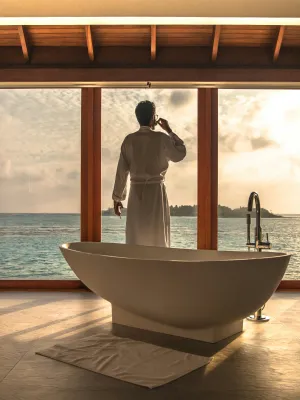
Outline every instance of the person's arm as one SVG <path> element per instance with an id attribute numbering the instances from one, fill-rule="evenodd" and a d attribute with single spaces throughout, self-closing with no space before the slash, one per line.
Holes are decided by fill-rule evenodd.
<path id="1" fill-rule="evenodd" d="M 125 143 L 123 142 L 121 149 L 120 155 L 115 178 L 115 182 L 112 197 L 114 204 L 115 211 L 117 215 L 120 215 L 119 210 L 118 212 L 119 207 L 123 207 L 121 202 L 126 199 L 127 191 L 127 182 L 129 171 L 129 166 L 128 162 L 126 158 L 125 149 Z"/>
<path id="2" fill-rule="evenodd" d="M 186 156 L 186 147 L 184 143 L 176 134 L 172 132 L 173 133 L 169 133 L 169 136 L 166 136 L 165 145 L 165 149 L 167 158 L 174 163 L 182 161 Z"/>
<path id="3" fill-rule="evenodd" d="M 184 145 L 184 143 L 182 139 L 180 139 L 172 130 L 168 132 L 169 135 L 174 142 L 175 145 Z"/>
<path id="4" fill-rule="evenodd" d="M 185 158 L 186 154 L 186 147 L 184 143 L 172 130 L 169 125 L 168 121 L 164 120 L 165 119 L 160 119 L 158 122 L 161 127 L 167 132 L 168 136 L 166 136 L 165 141 L 165 145 L 166 155 L 169 160 L 173 162 L 177 162 L 181 161 Z"/>

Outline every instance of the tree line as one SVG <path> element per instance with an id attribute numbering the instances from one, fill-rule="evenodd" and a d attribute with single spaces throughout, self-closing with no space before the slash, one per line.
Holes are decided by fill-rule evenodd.
<path id="1" fill-rule="evenodd" d="M 244 218 L 248 212 L 246 207 L 242 207 L 234 209 L 224 206 L 218 204 L 218 218 Z M 193 217 L 197 216 L 197 205 L 183 205 L 179 206 L 175 205 L 176 206 L 170 206 L 170 215 L 178 217 Z M 263 208 L 261 210 L 261 218 L 281 218 L 281 216 L 273 214 L 273 213 Z M 114 216 L 114 208 L 110 208 L 102 211 L 102 216 Z M 126 216 L 126 210 L 125 207 L 122 211 L 122 215 Z M 255 217 L 255 208 L 252 212 L 252 217 Z"/>

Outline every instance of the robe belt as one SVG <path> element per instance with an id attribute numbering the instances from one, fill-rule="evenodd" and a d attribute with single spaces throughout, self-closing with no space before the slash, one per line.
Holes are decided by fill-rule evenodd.
<path id="1" fill-rule="evenodd" d="M 163 179 L 158 179 L 152 180 L 154 179 L 148 179 L 150 180 L 145 180 L 139 181 L 135 180 L 131 180 L 131 184 L 133 185 L 137 184 L 141 185 L 154 184 L 164 183 L 165 180 Z"/>
<path id="2" fill-rule="evenodd" d="M 163 184 L 164 182 L 164 178 L 150 178 L 142 181 L 132 180 L 131 179 L 131 184 L 136 185 L 143 185 L 141 196 L 141 200 L 143 200 L 144 194 L 144 192 L 146 185 L 153 184 Z"/>

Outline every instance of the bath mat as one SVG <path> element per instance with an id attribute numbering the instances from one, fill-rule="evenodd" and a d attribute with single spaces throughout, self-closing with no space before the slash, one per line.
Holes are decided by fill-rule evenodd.
<path id="1" fill-rule="evenodd" d="M 67 343 L 68 344 L 57 344 L 47 349 L 38 351 L 37 354 L 117 379 L 149 388 L 155 388 L 163 385 L 181 377 L 194 370 L 204 366 L 209 363 L 210 358 L 177 351 L 138 341 L 114 336 L 108 331 L 99 334 Z"/>

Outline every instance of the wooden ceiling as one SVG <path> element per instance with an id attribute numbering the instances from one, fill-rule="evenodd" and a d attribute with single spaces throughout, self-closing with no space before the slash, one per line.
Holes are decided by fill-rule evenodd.
<path id="1" fill-rule="evenodd" d="M 225 53 L 227 48 L 242 48 L 246 49 L 257 48 L 269 50 L 273 57 L 273 61 L 279 59 L 281 49 L 298 49 L 300 53 L 300 26 L 290 26 L 284 27 L 270 26 L 137 26 L 125 26 L 0 26 L 0 63 L 13 64 L 14 51 L 22 51 L 25 61 L 30 63 L 31 56 L 41 48 L 85 48 L 90 61 L 94 61 L 96 52 L 101 52 L 101 48 L 113 48 L 117 47 L 128 48 L 149 48 L 152 61 L 156 59 L 156 54 L 159 55 L 160 49 L 173 48 L 182 48 L 199 47 L 199 53 L 204 49 L 211 49 L 212 61 L 216 61 L 221 50 Z M 70 59 L 71 64 L 79 61 Z M 122 59 L 114 61 L 122 64 Z M 4 57 L 6 49 L 6 60 Z M 55 63 L 55 59 L 51 60 Z"/>
<path id="2" fill-rule="evenodd" d="M 162 81 L 172 76 L 177 81 L 204 80 L 204 70 L 206 70 L 208 82 L 233 81 L 275 81 L 282 82 L 287 81 L 300 82 L 300 26 L 240 26 L 234 25 L 210 26 L 172 25 L 156 26 L 136 25 L 106 26 L 75 26 L 66 25 L 62 26 L 0 26 L 0 82 L 24 81 L 31 69 L 31 80 L 35 79 L 35 70 L 44 70 L 39 74 L 41 82 L 47 75 L 45 68 L 55 73 L 56 79 L 62 76 L 66 77 L 67 71 L 77 71 L 74 81 L 87 82 L 93 74 L 95 80 L 134 80 L 148 80 L 150 76 Z M 188 70 L 192 73 L 188 76 L 181 73 Z M 258 80 L 258 71 L 263 72 Z M 240 78 L 234 73 L 239 70 Z"/>
<path id="3" fill-rule="evenodd" d="M 28 45 L 37 46 L 67 46 L 84 47 L 87 45 L 86 38 L 86 26 L 27 26 L 22 28 L 27 35 Z M 147 26 L 125 26 L 90 26 L 93 40 L 95 46 L 149 46 L 151 35 L 151 27 Z M 272 26 L 220 26 L 220 46 L 246 46 L 250 47 L 267 46 L 272 46 L 276 42 L 278 31 L 280 27 Z M 214 26 L 156 26 L 157 46 L 210 46 L 213 38 Z M 0 26 L 0 46 L 20 46 L 19 26 Z M 286 26 L 282 46 L 292 46 L 300 47 L 300 26 Z"/>

